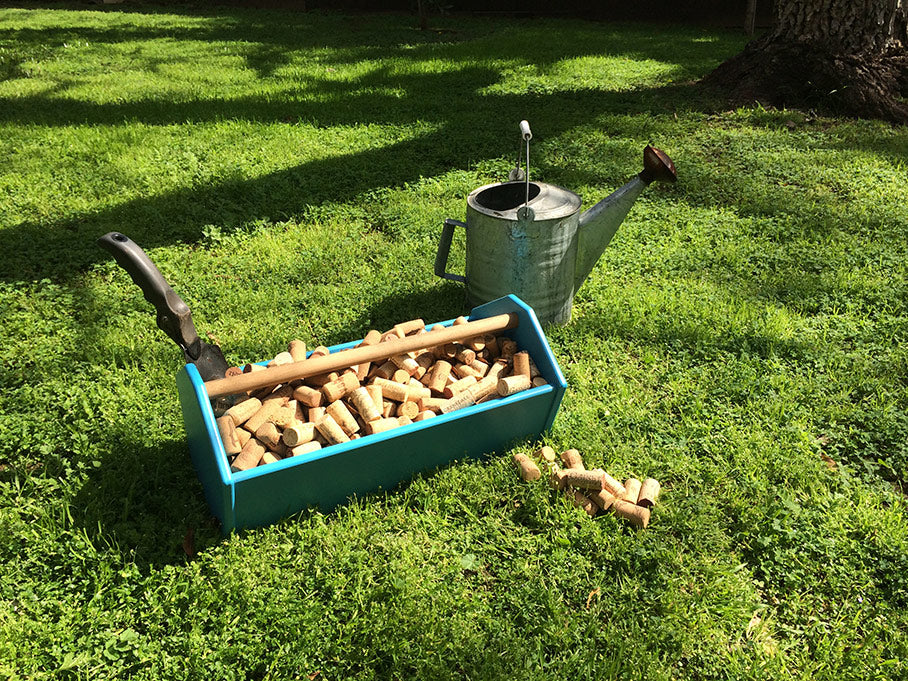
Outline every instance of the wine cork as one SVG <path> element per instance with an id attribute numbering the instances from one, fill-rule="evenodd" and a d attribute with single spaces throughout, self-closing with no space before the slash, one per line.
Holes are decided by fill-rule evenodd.
<path id="1" fill-rule="evenodd" d="M 533 481 L 541 478 L 541 472 L 538 467 L 526 454 L 520 453 L 515 453 L 513 456 L 513 461 L 518 467 L 521 479 L 525 481 Z"/>
<path id="2" fill-rule="evenodd" d="M 326 346 L 320 345 L 314 348 L 310 354 L 310 358 L 330 355 L 330 350 Z"/>
<path id="3" fill-rule="evenodd" d="M 323 405 L 323 394 L 321 391 L 306 385 L 300 385 L 293 392 L 293 398 L 307 407 L 318 407 Z"/>
<path id="4" fill-rule="evenodd" d="M 513 371 L 514 375 L 524 375 L 530 382 L 532 378 L 530 371 L 529 353 L 525 351 L 521 351 L 513 354 Z"/>
<path id="5" fill-rule="evenodd" d="M 269 367 L 290 364 L 294 362 L 293 356 L 288 352 L 281 352 L 276 355 L 267 365 Z"/>
<path id="6" fill-rule="evenodd" d="M 588 496 L 602 511 L 606 511 L 613 505 L 616 500 L 616 497 L 608 491 L 604 489 L 603 490 L 589 492 Z"/>
<path id="7" fill-rule="evenodd" d="M 321 406 L 316 407 L 311 407 L 307 409 L 307 421 L 315 423 L 323 417 L 325 413 L 325 408 Z"/>
<path id="8" fill-rule="evenodd" d="M 393 373 L 389 379 L 390 380 L 399 383 L 405 384 L 409 383 L 411 376 L 409 372 L 403 369 L 397 368 Z"/>
<path id="9" fill-rule="evenodd" d="M 464 346 L 458 346 L 457 352 L 455 355 L 455 359 L 462 364 L 469 365 L 476 359 L 476 353 L 472 350 Z"/>
<path id="10" fill-rule="evenodd" d="M 236 429 L 235 433 L 240 443 L 241 447 L 245 446 L 246 442 L 252 437 L 252 433 L 241 427 Z"/>
<path id="11" fill-rule="evenodd" d="M 326 406 L 326 413 L 333 418 L 348 436 L 360 430 L 360 426 L 351 412 L 343 401 L 338 400 Z"/>
<path id="12" fill-rule="evenodd" d="M 409 425 L 409 424 L 413 423 L 412 418 L 411 420 L 408 416 L 402 415 L 397 417 L 397 419 L 399 426 Z"/>
<path id="13" fill-rule="evenodd" d="M 363 387 L 359 387 L 352 392 L 349 397 L 350 401 L 362 419 L 366 422 L 377 420 L 383 416 L 377 408 L 372 396 L 367 389 Z M 379 386 L 378 390 L 381 390 Z"/>
<path id="14" fill-rule="evenodd" d="M 531 383 L 532 387 L 540 387 L 548 384 L 545 378 L 541 376 L 537 376 L 532 379 Z"/>
<path id="15" fill-rule="evenodd" d="M 430 418 L 433 418 L 437 415 L 432 411 L 427 411 L 422 411 L 418 413 L 416 417 L 412 418 L 414 422 L 418 422 L 426 420 Z"/>
<path id="16" fill-rule="evenodd" d="M 598 511 L 598 507 L 584 492 L 579 489 L 575 489 L 573 492 L 573 500 L 575 505 L 581 508 L 591 517 L 595 516 Z"/>
<path id="17" fill-rule="evenodd" d="M 294 362 L 302 361 L 306 359 L 306 344 L 302 340 L 294 339 L 289 342 L 288 346 L 288 350 Z"/>
<path id="18" fill-rule="evenodd" d="M 374 329 L 370 329 L 366 334 L 359 346 L 370 346 L 378 344 L 381 340 L 382 335 L 380 331 Z"/>
<path id="19" fill-rule="evenodd" d="M 623 499 L 616 499 L 612 506 L 612 510 L 620 517 L 631 522 L 635 526 L 639 528 L 646 528 L 650 519 L 650 509 L 629 502 Z"/>
<path id="20" fill-rule="evenodd" d="M 451 362 L 455 357 L 458 351 L 456 343 L 446 343 L 432 348 L 433 353 L 437 359 Z"/>
<path id="21" fill-rule="evenodd" d="M 623 484 L 607 473 L 604 474 L 605 485 L 605 489 L 618 498 L 623 499 L 626 493 L 626 490 Z"/>
<path id="22" fill-rule="evenodd" d="M 433 393 L 442 394 L 453 367 L 450 363 L 444 360 L 437 360 L 430 370 L 427 373 L 423 381 L 424 385 L 430 389 Z"/>
<path id="23" fill-rule="evenodd" d="M 376 366 L 374 370 L 374 377 L 390 380 L 394 374 L 398 369 L 394 363 L 388 360 Z"/>
<path id="24" fill-rule="evenodd" d="M 389 417 L 369 422 L 365 425 L 363 429 L 366 434 L 374 434 L 384 432 L 400 426 L 400 424 L 397 418 L 393 417 Z"/>
<path id="25" fill-rule="evenodd" d="M 500 396 L 504 397 L 509 396 L 528 389 L 532 386 L 530 380 L 527 376 L 520 374 L 514 375 L 499 379 L 497 389 Z"/>
<path id="26" fill-rule="evenodd" d="M 562 452 L 560 456 L 562 462 L 567 469 L 574 469 L 585 470 L 584 464 L 578 450 L 572 448 Z"/>
<path id="27" fill-rule="evenodd" d="M 268 417 L 268 421 L 274 424 L 280 428 L 284 428 L 297 420 L 297 401 L 291 400 L 276 410 Z"/>
<path id="28" fill-rule="evenodd" d="M 477 377 L 481 379 L 486 376 L 490 368 L 489 364 L 477 358 L 472 362 L 468 365 L 476 372 Z"/>
<path id="29" fill-rule="evenodd" d="M 556 461 L 556 454 L 553 448 L 549 446 L 544 446 L 536 451 L 535 456 L 542 459 L 547 462 L 551 463 Z"/>
<path id="30" fill-rule="evenodd" d="M 473 405 L 475 402 L 473 395 L 467 390 L 454 395 L 454 396 L 442 403 L 440 408 L 442 413 L 449 413 L 453 411 Z"/>
<path id="31" fill-rule="evenodd" d="M 404 354 L 392 356 L 390 359 L 392 363 L 394 363 L 397 368 L 406 372 L 410 376 L 415 376 L 420 370 L 420 365 L 411 356 Z"/>
<path id="32" fill-rule="evenodd" d="M 268 422 L 275 413 L 285 405 L 281 399 L 267 399 L 262 402 L 262 406 L 243 424 L 251 432 L 256 432 L 264 423 Z"/>
<path id="33" fill-rule="evenodd" d="M 321 387 L 321 392 L 329 403 L 339 400 L 361 386 L 355 372 L 348 371 L 344 373 L 337 379 L 326 384 Z"/>
<path id="34" fill-rule="evenodd" d="M 497 390 L 498 380 L 495 376 L 482 378 L 474 385 L 467 389 L 471 394 L 476 402 L 479 402 L 488 396 L 493 394 L 497 396 Z"/>
<path id="35" fill-rule="evenodd" d="M 425 329 L 425 322 L 421 319 L 415 319 L 397 324 L 392 328 L 398 336 L 402 338 L 408 335 L 421 331 Z"/>
<path id="36" fill-rule="evenodd" d="M 597 491 L 604 489 L 604 471 L 600 470 L 586 470 L 575 468 L 569 468 L 565 471 L 564 484 L 583 489 Z"/>
<path id="37" fill-rule="evenodd" d="M 372 384 L 365 386 L 374 404 L 376 411 L 381 414 L 383 407 L 383 393 L 380 385 Z"/>
<path id="38" fill-rule="evenodd" d="M 290 456 L 298 456 L 320 450 L 323 446 L 317 441 L 313 440 L 293 447 L 290 451 Z"/>
<path id="39" fill-rule="evenodd" d="M 441 413 L 441 406 L 446 400 L 443 398 L 430 397 L 428 398 L 424 397 L 419 399 L 417 403 L 419 406 L 421 411 L 430 411 L 436 413 Z"/>
<path id="40" fill-rule="evenodd" d="M 399 405 L 396 411 L 396 417 L 405 416 L 411 420 L 419 414 L 420 410 L 418 403 L 410 401 L 404 402 Z"/>
<path id="41" fill-rule="evenodd" d="M 281 439 L 284 444 L 292 448 L 315 439 L 315 429 L 314 424 L 309 422 L 303 423 L 298 421 L 283 430 Z"/>
<path id="42" fill-rule="evenodd" d="M 442 395 L 449 400 L 459 393 L 464 391 L 479 382 L 478 381 L 475 376 L 467 376 L 447 385 L 442 392 Z"/>
<path id="43" fill-rule="evenodd" d="M 434 364 L 436 360 L 433 354 L 429 350 L 424 350 L 415 357 L 415 361 L 420 367 L 422 371 L 417 377 L 421 379 L 425 374 Z"/>
<path id="44" fill-rule="evenodd" d="M 225 414 L 217 419 L 216 422 L 225 453 L 229 456 L 233 456 L 241 451 L 242 445 L 239 439 L 236 426 L 231 416 Z"/>
<path id="45" fill-rule="evenodd" d="M 330 372 L 328 373 L 311 376 L 304 379 L 308 385 L 320 387 L 332 381 L 337 380 L 340 376 L 340 372 Z"/>
<path id="46" fill-rule="evenodd" d="M 414 377 L 411 377 L 407 384 L 410 388 L 409 401 L 417 401 L 422 397 L 431 397 L 432 394 L 430 390 Z"/>
<path id="47" fill-rule="evenodd" d="M 504 376 L 508 368 L 508 361 L 499 359 L 492 364 L 487 372 L 486 377 L 491 377 L 500 378 Z"/>
<path id="48" fill-rule="evenodd" d="M 281 440 L 281 433 L 275 424 L 269 421 L 261 425 L 254 433 L 256 438 L 263 443 L 270 449 L 274 448 Z"/>
<path id="49" fill-rule="evenodd" d="M 257 465 L 262 466 L 280 461 L 283 457 L 277 453 L 272 450 L 266 450 L 262 457 L 259 461 Z"/>
<path id="50" fill-rule="evenodd" d="M 263 404 L 272 400 L 277 400 L 284 404 L 292 397 L 293 387 L 289 384 L 283 384 L 270 389 L 265 389 L 270 391 L 262 400 Z"/>
<path id="51" fill-rule="evenodd" d="M 456 364 L 453 368 L 454 373 L 460 378 L 463 378 L 468 376 L 472 376 L 478 379 L 482 377 L 485 374 L 480 374 L 480 372 L 473 368 L 472 364 Z"/>
<path id="52" fill-rule="evenodd" d="M 637 500 L 637 504 L 646 508 L 650 508 L 654 506 L 658 498 L 661 488 L 660 483 L 656 480 L 652 478 L 646 478 L 643 482 Z"/>
<path id="53" fill-rule="evenodd" d="M 475 352 L 478 353 L 485 349 L 485 342 L 483 336 L 479 336 L 471 338 L 465 340 L 464 343 L 466 346 Z"/>
<path id="54" fill-rule="evenodd" d="M 381 387 L 384 398 L 400 402 L 408 401 L 410 398 L 411 390 L 411 386 L 380 378 L 375 378 L 373 382 Z"/>
<path id="55" fill-rule="evenodd" d="M 314 424 L 316 428 L 330 444 L 337 444 L 349 441 L 349 437 L 337 422 L 331 415 L 326 413 Z"/>
<path id="56" fill-rule="evenodd" d="M 381 341 L 381 333 L 373 329 L 368 332 L 360 343 L 355 347 L 364 347 L 376 345 Z M 351 367 L 360 382 L 364 381 L 368 375 L 372 366 L 372 362 L 364 362 Z"/>
<path id="57" fill-rule="evenodd" d="M 642 484 L 641 481 L 635 478 L 629 478 L 624 482 L 625 492 L 622 498 L 627 501 L 633 504 L 636 504 Z"/>
<path id="58" fill-rule="evenodd" d="M 262 405 L 261 401 L 255 398 L 248 398 L 227 410 L 226 415 L 230 417 L 236 426 L 242 425 L 260 409 Z"/>
<path id="59" fill-rule="evenodd" d="M 232 462 L 231 469 L 236 472 L 250 469 L 258 465 L 259 462 L 267 450 L 266 446 L 256 438 L 252 437 L 247 442 L 241 451 Z"/>

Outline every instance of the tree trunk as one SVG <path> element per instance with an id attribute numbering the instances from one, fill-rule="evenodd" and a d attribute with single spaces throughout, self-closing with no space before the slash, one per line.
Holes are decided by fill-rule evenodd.
<path id="1" fill-rule="evenodd" d="M 906 45 L 905 5 L 899 0 L 803 0 L 795 2 L 777 2 L 774 35 L 778 39 L 790 41 L 804 41 L 822 44 L 831 51 L 850 54 L 871 53 L 882 53 L 892 48 Z"/>
<path id="2" fill-rule="evenodd" d="M 748 0 L 745 13 L 744 28 L 746 35 L 751 36 L 753 35 L 755 29 L 756 7 L 757 0 Z"/>
<path id="3" fill-rule="evenodd" d="M 835 114 L 882 118 L 897 122 L 908 122 L 908 49 L 908 0 L 777 0 L 774 25 L 768 33 L 747 45 L 743 52 L 725 62 L 703 80 L 704 84 L 722 88 L 735 104 L 752 103 L 756 100 L 765 105 L 804 107 Z"/>

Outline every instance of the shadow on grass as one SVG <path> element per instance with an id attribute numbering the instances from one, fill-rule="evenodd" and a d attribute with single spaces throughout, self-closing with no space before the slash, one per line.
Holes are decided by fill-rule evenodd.
<path id="1" fill-rule="evenodd" d="M 152 566 L 184 563 L 188 558 L 183 544 L 188 532 L 193 534 L 191 549 L 199 551 L 218 542 L 221 538 L 218 522 L 207 509 L 201 487 L 191 463 L 185 441 L 167 440 L 148 447 L 133 442 L 124 434 L 118 447 L 98 456 L 99 465 L 89 473 L 86 480 L 73 499 L 70 506 L 74 522 L 85 529 L 88 535 L 97 541 L 99 533 L 143 569 Z"/>
<path id="2" fill-rule="evenodd" d="M 320 159 L 251 179 L 228 179 L 126 201 L 109 209 L 89 210 L 57 221 L 31 220 L 3 231 L 4 252 L 28 254 L 14 265 L 0 267 L 0 280 L 66 279 L 106 258 L 93 243 L 97 237 L 111 230 L 124 231 L 148 248 L 200 239 L 207 224 L 229 231 L 259 221 L 299 218 L 311 204 L 353 201 L 377 188 L 396 186 L 514 153 L 514 122 L 527 117 L 550 139 L 603 114 L 667 114 L 676 107 L 697 106 L 695 91 L 685 85 L 618 93 L 588 88 L 565 91 L 534 91 L 531 85 L 519 95 L 484 91 L 504 79 L 506 70 L 525 61 L 544 71 L 567 59 L 604 54 L 667 62 L 683 72 L 703 70 L 715 59 L 715 45 L 698 42 L 692 33 L 682 52 L 640 27 L 609 32 L 604 46 L 572 38 L 587 25 L 580 23 L 544 25 L 506 32 L 501 41 L 481 34 L 490 30 L 482 22 L 452 38 L 415 31 L 390 22 L 387 33 L 376 37 L 375 21 L 339 16 L 301 17 L 287 26 L 284 14 L 226 12 L 216 17 L 186 14 L 186 19 L 202 22 L 202 26 L 138 26 L 121 23 L 106 27 L 0 30 L 0 44 L 13 38 L 22 55 L 79 40 L 95 43 L 119 43 L 131 40 L 200 40 L 211 50 L 218 41 L 238 43 L 260 79 L 271 79 L 297 50 L 317 47 L 330 51 L 323 59 L 325 69 L 366 59 L 395 59 L 398 67 L 380 66 L 356 78 L 337 81 L 328 75 L 303 82 L 291 75 L 276 95 L 128 101 L 93 103 L 52 92 L 0 98 L 0 122 L 46 126 L 117 125 L 136 123 L 161 126 L 235 120 L 330 127 L 370 124 L 406 126 L 418 122 L 434 125 L 434 132 L 385 146 Z M 160 69 L 159 59 L 138 55 L 136 68 Z M 627 119 L 620 134 L 647 135 L 645 128 Z M 445 61 L 445 70 L 420 68 L 436 59 Z"/>

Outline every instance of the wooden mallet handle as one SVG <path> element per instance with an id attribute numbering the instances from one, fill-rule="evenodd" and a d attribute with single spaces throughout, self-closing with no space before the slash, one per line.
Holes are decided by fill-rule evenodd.
<path id="1" fill-rule="evenodd" d="M 488 333 L 501 332 L 519 326 L 517 313 L 507 313 L 448 327 L 440 327 L 426 333 L 386 341 L 375 345 L 354 348 L 289 364 L 275 366 L 262 370 L 209 381 L 204 384 L 210 398 L 241 393 L 308 377 L 327 373 L 363 363 L 370 362 L 413 351 L 465 340 Z"/>

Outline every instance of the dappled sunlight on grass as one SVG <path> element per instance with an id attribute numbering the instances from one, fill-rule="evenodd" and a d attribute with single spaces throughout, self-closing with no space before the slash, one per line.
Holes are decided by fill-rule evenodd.
<path id="1" fill-rule="evenodd" d="M 818 118 L 807 112 L 722 108 L 690 84 L 744 44 L 739 33 L 576 21 L 433 16 L 434 31 L 418 31 L 412 16 L 153 8 L 123 4 L 101 10 L 0 9 L 0 585 L 0 676 L 371 679 L 656 678 L 824 678 L 848 669 L 863 678 L 905 678 L 908 535 L 903 488 L 908 477 L 908 321 L 908 220 L 904 205 L 908 130 L 882 123 Z M 238 365 L 276 355 L 295 337 L 313 347 L 351 341 L 409 318 L 449 319 L 466 312 L 463 286 L 437 279 L 432 267 L 444 219 L 464 219 L 466 196 L 478 186 L 503 180 L 514 166 L 521 118 L 533 125 L 531 178 L 577 191 L 587 209 L 641 171 L 643 146 L 652 142 L 675 160 L 679 182 L 648 187 L 575 295 L 572 321 L 545 333 L 570 386 L 545 445 L 581 450 L 588 467 L 604 466 L 617 477 L 657 476 L 664 491 L 648 529 L 636 533 L 612 514 L 590 520 L 550 487 L 517 480 L 509 456 L 542 444 L 523 441 L 482 461 L 458 462 L 324 513 L 313 508 L 269 527 L 220 539 L 187 456 L 173 375 L 183 364 L 182 352 L 161 333 L 143 293 L 94 241 L 107 231 L 122 231 L 144 248 L 192 311 L 197 329 Z M 459 229 L 450 250 L 449 271 L 464 272 L 465 238 Z"/>

